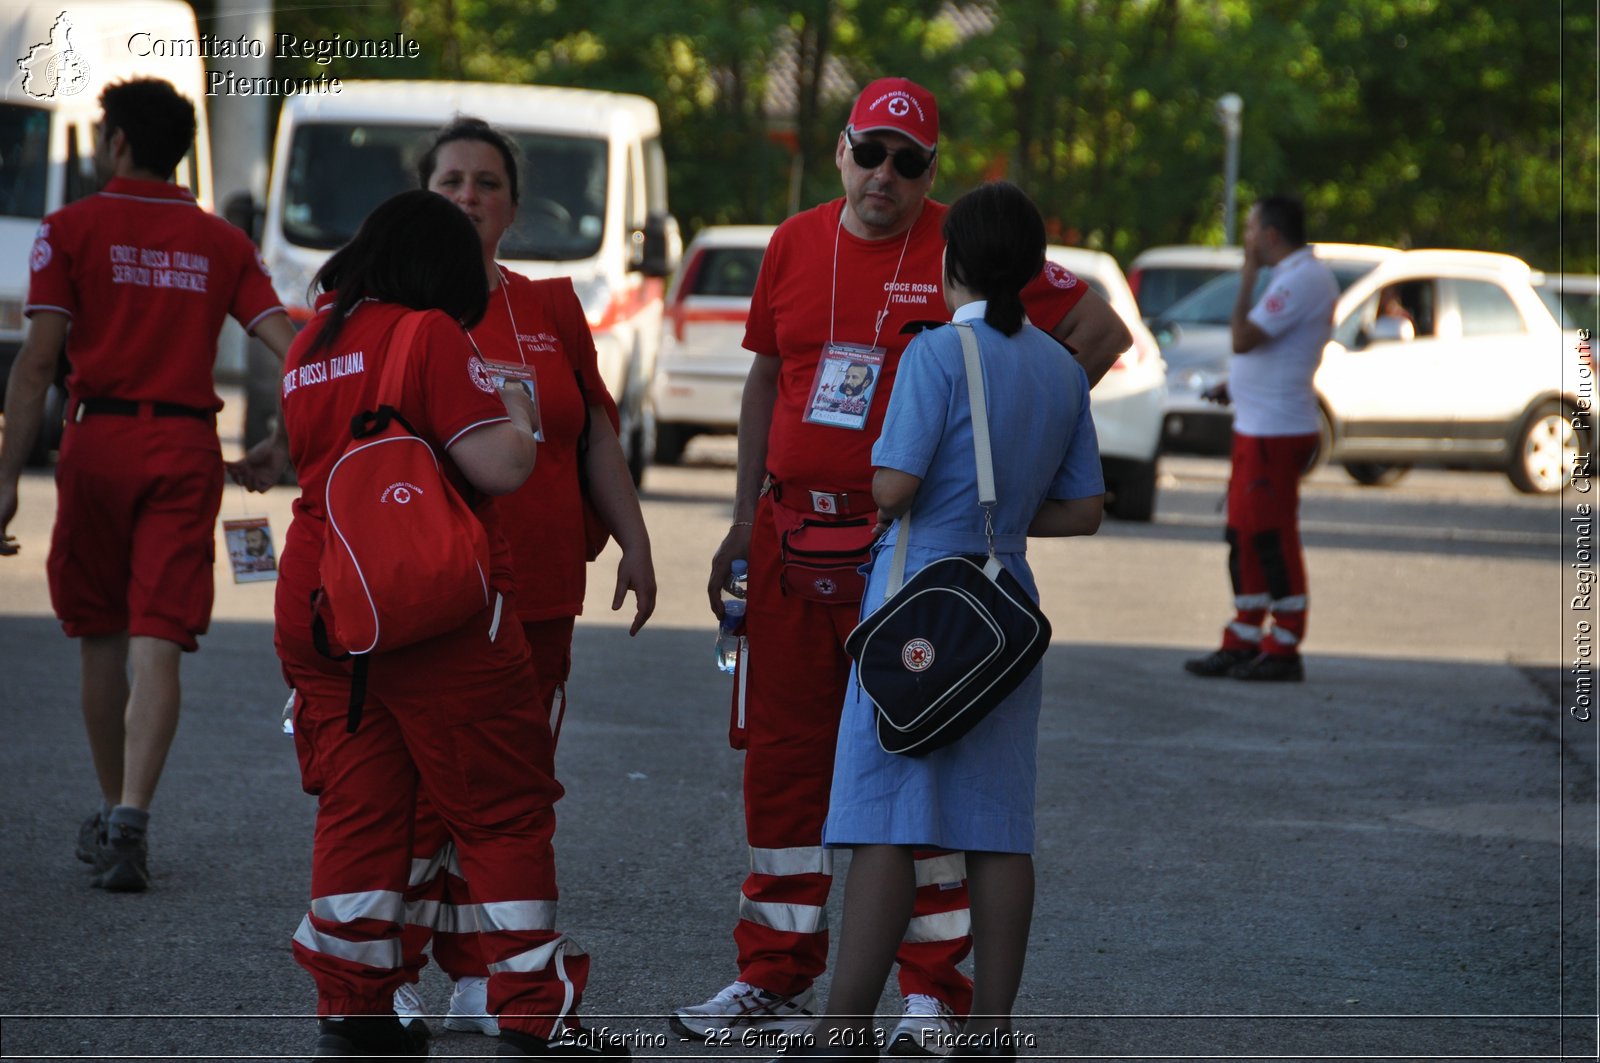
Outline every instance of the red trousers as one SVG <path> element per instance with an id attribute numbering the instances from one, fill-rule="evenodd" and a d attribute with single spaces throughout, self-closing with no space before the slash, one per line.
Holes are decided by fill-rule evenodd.
<path id="1" fill-rule="evenodd" d="M 68 637 L 119 634 L 162 638 L 190 651 L 197 650 L 197 636 L 207 630 L 212 610 L 215 524 L 223 492 L 223 467 L 214 421 L 182 417 L 163 418 L 91 415 L 67 425 L 56 473 L 58 507 L 47 567 L 52 603 Z"/>
<path id="2" fill-rule="evenodd" d="M 429 944 L 436 963 L 453 979 L 487 976 L 489 968 L 477 944 L 477 929 L 469 886 L 461 871 L 455 845 L 442 817 L 423 791 L 418 797 L 409 886 L 406 895 L 406 922 L 403 934 L 403 952 L 408 981 L 415 981 L 426 964 Z M 574 617 L 522 622 L 533 660 L 536 704 L 544 714 L 545 726 L 551 730 L 549 775 L 554 778 L 553 752 L 566 702 L 565 682 L 570 672 Z"/>
<path id="3" fill-rule="evenodd" d="M 504 622 L 490 638 L 493 610 L 487 610 L 455 632 L 372 659 L 364 715 L 355 734 L 346 733 L 349 665 L 318 656 L 299 623 L 280 623 L 276 636 L 286 676 L 296 692 L 295 737 L 305 789 L 318 797 L 310 911 L 294 936 L 294 955 L 317 982 L 320 1015 L 392 1014 L 392 994 L 405 979 L 401 936 L 411 864 L 417 794 L 425 789 L 455 845 L 460 870 L 472 884 L 471 912 L 489 974 L 488 1007 L 505 1028 L 544 1037 L 578 1006 L 587 977 L 588 957 L 555 928 L 554 804 L 563 792 L 551 773 L 552 743 L 546 714 L 535 693 L 531 657 L 520 625 Z"/>
<path id="4" fill-rule="evenodd" d="M 1317 434 L 1276 437 L 1256 437 L 1234 433 L 1232 440 L 1232 468 L 1227 500 L 1226 538 L 1230 548 L 1229 563 L 1236 615 L 1224 630 L 1222 649 L 1295 657 L 1306 630 L 1308 600 L 1304 556 L 1298 528 L 1298 489 L 1300 477 L 1318 442 Z"/>
<path id="5" fill-rule="evenodd" d="M 785 595 L 781 589 L 779 547 L 770 498 L 758 506 L 750 551 L 746 629 L 749 651 L 734 679 L 733 745 L 745 749 L 744 798 L 751 871 L 743 883 L 740 917 L 734 932 L 741 980 L 785 997 L 803 991 L 825 970 L 829 941 L 826 906 L 832 880 L 832 854 L 820 845 L 830 793 L 837 735 L 852 662 L 842 646 L 859 618 L 859 603 L 835 605 Z M 901 991 L 935 996 L 963 1016 L 971 1007 L 971 982 L 956 967 L 972 949 L 964 861 L 957 853 L 917 853 L 917 896 L 912 920 L 897 956 Z"/>

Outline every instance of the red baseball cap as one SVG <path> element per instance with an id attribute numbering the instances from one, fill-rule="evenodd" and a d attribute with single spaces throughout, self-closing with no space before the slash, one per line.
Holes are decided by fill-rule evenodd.
<path id="1" fill-rule="evenodd" d="M 851 111 L 847 128 L 854 133 L 890 131 L 902 134 L 930 153 L 936 149 L 939 130 L 938 110 L 934 95 L 919 85 L 905 78 L 882 78 L 871 83 L 860 93 Z"/>

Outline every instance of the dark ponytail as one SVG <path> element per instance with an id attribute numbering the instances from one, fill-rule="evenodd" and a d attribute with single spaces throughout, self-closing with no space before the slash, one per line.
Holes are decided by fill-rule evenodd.
<path id="1" fill-rule="evenodd" d="M 1018 292 L 998 292 L 988 297 L 984 317 L 985 323 L 1008 336 L 1014 335 L 1020 330 L 1024 320 L 1024 309 Z"/>
<path id="2" fill-rule="evenodd" d="M 951 278 L 987 300 L 985 322 L 1008 336 L 1018 333 L 1025 320 L 1020 291 L 1044 268 L 1046 236 L 1042 217 L 1032 201 L 1016 186 L 1004 181 L 987 183 L 959 198 L 951 207 L 942 226 L 947 246 L 946 268 Z"/>

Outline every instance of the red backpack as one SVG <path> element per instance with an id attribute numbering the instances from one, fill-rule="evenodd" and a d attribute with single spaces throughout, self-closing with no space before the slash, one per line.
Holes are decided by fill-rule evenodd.
<path id="1" fill-rule="evenodd" d="M 413 431 L 397 410 L 415 336 L 426 315 L 414 311 L 401 318 L 390 335 L 375 410 L 362 411 L 351 420 L 351 441 L 328 475 L 325 494 L 326 523 L 320 573 L 321 585 L 314 600 L 313 634 L 319 649 L 330 656 L 356 658 L 348 731 L 357 729 L 364 697 L 368 655 L 398 649 L 455 630 L 491 603 L 489 542 L 483 524 L 448 479 L 433 448 Z M 347 653 L 332 654 L 320 605 L 327 607 L 334 636 Z"/>

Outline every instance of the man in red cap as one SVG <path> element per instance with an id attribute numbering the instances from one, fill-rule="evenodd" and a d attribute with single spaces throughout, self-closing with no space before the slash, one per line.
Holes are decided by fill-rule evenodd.
<path id="1" fill-rule="evenodd" d="M 739 978 L 706 1002 L 677 1009 L 671 1023 L 678 1032 L 710 1044 L 743 1044 L 746 1031 L 791 1032 L 811 1024 L 812 983 L 825 970 L 828 945 L 826 905 L 832 879 L 832 855 L 822 844 L 837 733 L 851 662 L 842 645 L 857 621 L 862 581 L 855 568 L 866 561 L 873 518 L 871 448 L 879 433 L 910 322 L 949 320 L 941 289 L 945 206 L 927 198 L 937 166 L 939 118 L 933 94 L 909 80 L 885 77 L 860 93 L 835 148 L 845 196 L 789 219 L 775 233 L 763 260 L 743 344 L 756 354 L 742 399 L 734 520 L 712 563 L 707 593 L 716 614 L 735 559 L 748 559 L 747 651 L 735 679 L 731 743 L 746 750 L 744 793 L 750 862 L 734 936 L 738 951 Z M 907 1013 L 888 1041 L 890 1055 L 947 1054 L 956 1028 L 970 1006 L 971 982 L 955 968 L 971 950 L 964 866 L 960 853 L 918 853 L 916 908 L 898 957 Z M 1108 305 L 1064 269 L 1049 264 L 1023 293 L 1031 318 L 1075 353 L 1095 382 L 1131 344 L 1129 332 Z M 845 384 L 871 377 L 872 384 L 846 404 L 838 399 Z"/>

